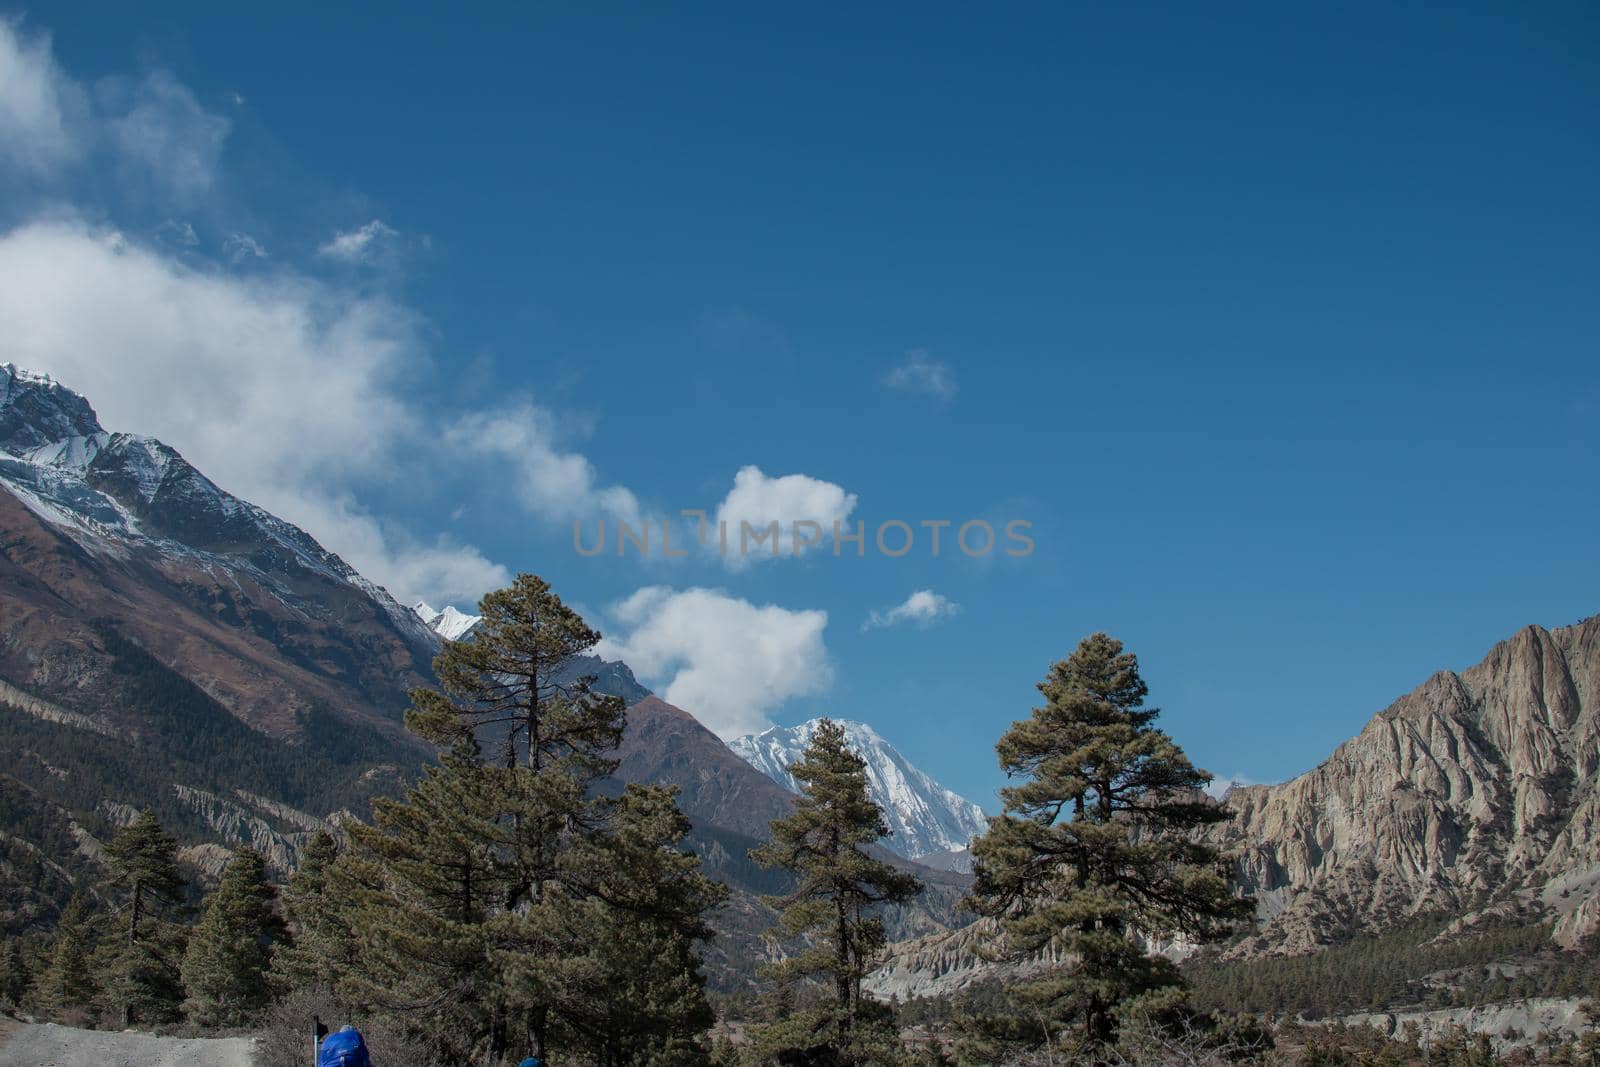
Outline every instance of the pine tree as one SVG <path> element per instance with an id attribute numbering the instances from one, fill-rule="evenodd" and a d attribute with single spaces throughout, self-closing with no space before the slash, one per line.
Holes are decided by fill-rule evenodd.
<path id="1" fill-rule="evenodd" d="M 562 1051 L 616 1063 L 657 1038 L 675 1052 L 700 1047 L 695 1036 L 708 1022 L 692 944 L 707 934 L 701 915 L 719 897 L 677 846 L 687 827 L 668 792 L 608 796 L 600 781 L 613 771 L 624 719 L 623 701 L 595 693 L 575 664 L 600 638 L 538 578 L 523 574 L 510 588 L 486 595 L 470 641 L 448 642 L 434 664 L 442 690 L 416 690 L 407 725 L 446 752 L 402 801 L 377 801 L 371 826 L 351 826 L 349 849 L 328 867 L 327 897 L 362 966 L 346 969 L 330 958 L 338 948 L 312 947 L 308 965 L 336 975 L 336 994 L 353 1005 L 394 1015 L 448 1047 L 441 1053 L 452 1062 L 497 1062 Z M 631 1016 L 607 1024 L 625 983 L 657 1000 L 631 1005 Z"/>
<path id="2" fill-rule="evenodd" d="M 537 576 L 521 574 L 511 587 L 488 594 L 478 605 L 482 616 L 469 641 L 448 642 L 433 664 L 441 690 L 415 689 L 407 722 L 415 731 L 445 748 L 465 740 L 498 744 L 505 767 L 523 766 L 535 772 L 556 768 L 585 783 L 609 773 L 616 765 L 607 755 L 621 742 L 624 702 L 592 691 L 593 677 L 574 674 L 574 666 L 601 638 Z"/>
<path id="3" fill-rule="evenodd" d="M 586 891 L 567 878 L 566 864 L 573 846 L 603 831 L 610 806 L 592 787 L 617 766 L 611 755 L 621 740 L 625 707 L 622 699 L 593 692 L 592 678 L 575 673 L 575 660 L 591 650 L 601 637 L 539 577 L 523 573 L 509 588 L 487 594 L 478 605 L 482 617 L 468 642 L 448 642 L 433 665 L 442 691 L 417 690 L 407 724 L 439 745 L 489 744 L 499 750 L 498 767 L 483 766 L 479 780 L 488 783 L 494 831 L 476 835 L 490 844 L 497 875 L 507 881 L 496 922 L 496 936 L 527 971 L 554 972 L 562 959 L 583 950 L 547 913 L 548 893 L 582 896 Z M 492 1019 L 492 1048 L 519 1047 L 540 1058 L 546 1056 L 556 992 L 544 981 L 519 983 L 524 1002 L 505 1005 L 506 1015 Z M 544 959 L 537 967 L 525 967 L 529 959 Z"/>
<path id="4" fill-rule="evenodd" d="M 124 1028 L 139 1018 L 154 1022 L 173 1017 L 182 998 L 178 962 L 181 957 L 183 933 L 170 919 L 183 913 L 185 884 L 176 862 L 176 842 L 166 833 L 153 813 L 146 809 L 106 847 L 106 859 L 111 870 L 110 889 L 125 900 L 121 940 L 110 955 L 114 1001 L 120 1008 Z"/>
<path id="5" fill-rule="evenodd" d="M 673 1067 L 705 1064 L 710 1047 L 704 1036 L 714 1021 L 695 944 L 713 936 L 704 915 L 727 898 L 728 890 L 704 876 L 694 855 L 681 850 L 691 825 L 676 805 L 676 787 L 628 785 L 616 807 L 609 833 L 591 840 L 587 849 L 574 857 L 570 869 L 592 892 L 561 910 L 570 929 L 582 932 L 588 951 L 562 963 L 554 1005 L 564 1025 L 580 1037 L 602 1067 L 631 1064 Z"/>
<path id="6" fill-rule="evenodd" d="M 26 996 L 32 980 L 32 974 L 20 941 L 17 937 L 7 936 L 0 952 L 0 1003 L 13 1008 L 20 1007 Z"/>
<path id="7" fill-rule="evenodd" d="M 341 902 L 333 895 L 334 865 L 340 856 L 333 835 L 321 829 L 307 845 L 294 872 L 283 891 L 282 900 L 289 935 L 273 954 L 273 983 L 279 990 L 333 990 L 340 975 L 346 974 L 358 959 L 353 936 L 343 916 Z"/>
<path id="8" fill-rule="evenodd" d="M 69 1012 L 89 1010 L 97 1003 L 100 992 L 95 979 L 93 960 L 97 939 L 94 917 L 86 897 L 75 893 L 60 917 L 45 969 L 32 990 L 30 1001 L 44 1012 L 60 1017 Z"/>
<path id="9" fill-rule="evenodd" d="M 490 919 L 505 903 L 511 889 L 497 853 L 507 838 L 495 817 L 491 773 L 467 746 L 459 745 L 436 767 L 430 768 L 403 801 L 381 800 L 374 803 L 373 826 L 348 826 L 352 847 L 328 868 L 327 894 L 336 902 L 336 922 L 348 929 L 360 967 L 341 967 L 338 943 L 306 946 L 323 954 L 323 972 L 334 977 L 340 999 L 376 1012 L 393 1014 L 434 1037 L 450 1062 L 498 1062 L 504 1053 L 510 1009 L 502 976 L 492 959 Z"/>
<path id="10" fill-rule="evenodd" d="M 271 991 L 267 977 L 272 946 L 283 938 L 283 924 L 275 909 L 276 892 L 265 878 L 265 860 L 254 848 L 239 847 L 224 870 L 218 887 L 207 899 L 202 917 L 191 933 L 181 975 L 188 997 L 184 1007 L 191 1020 L 202 1026 L 240 1025 L 267 1005 Z"/>
<path id="11" fill-rule="evenodd" d="M 1084 639 L 1069 658 L 1054 665 L 1039 688 L 1046 702 L 1004 733 L 996 748 L 1003 770 L 1021 783 L 1002 790 L 1005 811 L 973 845 L 975 884 L 968 906 L 1000 922 L 1007 952 L 1020 957 L 1054 947 L 1068 962 L 1020 985 L 1014 992 L 1029 1010 L 1021 1016 L 991 1019 L 986 1033 L 995 1043 L 1054 1044 L 1073 1034 L 1086 1054 L 1096 1056 L 1116 1038 L 1118 1012 L 1141 1008 L 1154 1014 L 1176 1006 L 1184 982 L 1169 960 L 1144 952 L 1139 938 L 1179 933 L 1200 941 L 1221 937 L 1251 910 L 1249 902 L 1232 897 L 1216 851 L 1193 840 L 1193 831 L 1230 816 L 1198 793 L 1211 777 L 1194 767 L 1168 735 L 1152 725 L 1160 711 L 1143 705 L 1148 692 L 1134 655 L 1103 633 Z M 995 1055 L 996 1048 L 978 1045 L 978 1056 Z"/>
<path id="12" fill-rule="evenodd" d="M 800 1050 L 815 1062 L 861 1063 L 877 1036 L 869 1032 L 885 1013 L 862 995 L 861 984 L 886 941 L 882 920 L 874 913 L 883 905 L 908 901 L 923 888 L 914 877 L 868 854 L 864 849 L 889 833 L 881 809 L 869 798 L 865 762 L 848 748 L 843 728 L 827 719 L 821 721 L 801 759 L 789 768 L 802 790 L 792 814 L 771 822 L 772 840 L 749 853 L 760 866 L 793 872 L 798 882 L 790 893 L 769 899 L 780 910 L 779 935 L 787 941 L 804 937 L 810 945 L 768 972 L 783 985 L 819 976 L 833 987 L 827 1005 L 760 1028 L 756 1047 L 776 1056 L 779 1049 Z"/>

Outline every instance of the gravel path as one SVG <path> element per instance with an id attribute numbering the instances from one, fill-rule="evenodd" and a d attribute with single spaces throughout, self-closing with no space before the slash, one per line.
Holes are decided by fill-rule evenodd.
<path id="1" fill-rule="evenodd" d="M 0 1030 L 0 1067 L 253 1067 L 251 1038 L 205 1039 L 168 1038 L 145 1034 L 74 1029 L 53 1024 L 20 1024 L 10 1024 Z"/>

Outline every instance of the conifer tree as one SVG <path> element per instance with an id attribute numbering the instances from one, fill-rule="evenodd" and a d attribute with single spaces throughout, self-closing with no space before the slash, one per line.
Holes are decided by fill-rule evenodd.
<path id="1" fill-rule="evenodd" d="M 28 991 L 33 976 L 19 938 L 7 936 L 0 952 L 0 1003 L 13 1008 L 20 1007 Z"/>
<path id="2" fill-rule="evenodd" d="M 153 813 L 147 809 L 115 836 L 105 851 L 111 874 L 109 888 L 124 900 L 120 940 L 112 949 L 109 963 L 113 978 L 112 996 L 121 1013 L 124 1028 L 136 1020 L 155 1022 L 174 1017 L 182 997 L 179 969 L 184 931 L 171 920 L 183 913 L 185 884 L 176 862 L 176 841 L 166 833 Z"/>
<path id="3" fill-rule="evenodd" d="M 658 1007 L 634 1004 L 631 1024 L 664 1035 L 704 1028 L 697 964 L 687 945 L 706 933 L 700 913 L 718 898 L 678 846 L 686 829 L 668 793 L 610 799 L 596 786 L 612 769 L 623 726 L 624 701 L 594 692 L 575 664 L 600 638 L 537 577 L 522 574 L 511 587 L 485 596 L 470 641 L 447 643 L 434 664 L 441 691 L 416 690 L 407 725 L 448 752 L 402 802 L 377 802 L 372 827 L 351 827 L 351 849 L 331 867 L 331 887 L 365 968 L 340 980 L 339 993 L 367 1006 L 399 1012 L 434 1034 L 455 1034 L 461 1061 L 548 1056 L 553 1049 L 583 1050 L 604 1062 L 628 1041 L 627 1025 L 608 1030 L 599 1023 L 624 979 L 660 991 L 682 978 Z M 641 947 L 640 937 L 662 954 L 645 967 Z M 623 840 L 652 841 L 629 852 Z"/>
<path id="4" fill-rule="evenodd" d="M 327 896 L 337 902 L 335 922 L 347 929 L 360 966 L 342 966 L 338 955 L 345 950 L 336 940 L 306 947 L 322 954 L 323 973 L 333 976 L 340 999 L 375 1011 L 393 1014 L 434 1037 L 452 1062 L 499 1062 L 507 1047 L 511 1015 L 504 979 L 490 956 L 491 931 L 487 923 L 508 900 L 511 880 L 498 854 L 507 848 L 508 835 L 496 818 L 491 769 L 484 767 L 470 744 L 459 743 L 437 767 L 430 768 L 403 801 L 381 800 L 374 803 L 373 824 L 348 826 L 352 846 L 328 868 Z"/>
<path id="5" fill-rule="evenodd" d="M 283 892 L 282 901 L 289 935 L 273 954 L 273 983 L 281 990 L 331 990 L 356 959 L 354 939 L 344 918 L 340 901 L 333 895 L 334 865 L 339 856 L 336 841 L 328 831 L 320 830 L 307 845 Z"/>
<path id="6" fill-rule="evenodd" d="M 553 1002 L 562 1021 L 603 1067 L 631 1064 L 674 1067 L 705 1064 L 710 1047 L 704 1036 L 714 1021 L 695 944 L 713 936 L 704 915 L 727 898 L 728 890 L 702 874 L 697 858 L 681 848 L 692 825 L 676 805 L 676 787 L 629 785 L 616 805 L 609 833 L 592 840 L 570 863 L 571 874 L 591 891 L 557 912 L 570 929 L 581 933 L 587 951 L 562 963 Z"/>
<path id="7" fill-rule="evenodd" d="M 207 899 L 202 917 L 190 936 L 181 974 L 188 998 L 184 1006 L 191 1020 L 203 1026 L 239 1025 L 266 1006 L 271 992 L 267 976 L 272 946 L 283 939 L 283 924 L 275 909 L 276 892 L 266 879 L 264 858 L 252 848 L 240 846 L 224 870 L 218 887 Z"/>
<path id="8" fill-rule="evenodd" d="M 406 721 L 416 732 L 446 748 L 464 739 L 498 746 L 502 765 L 533 770 L 559 769 L 584 783 L 609 773 L 616 764 L 607 756 L 621 740 L 623 700 L 593 692 L 592 677 L 575 674 L 574 663 L 597 644 L 601 637 L 539 577 L 521 573 L 511 587 L 487 594 L 479 604 L 482 617 L 468 641 L 448 642 L 433 664 L 441 690 L 419 689 L 412 692 L 413 708 Z"/>
<path id="9" fill-rule="evenodd" d="M 96 1003 L 101 992 L 95 979 L 93 960 L 97 939 L 94 916 L 85 896 L 75 893 L 60 917 L 45 968 L 31 992 L 30 1001 L 41 1010 L 59 1017 L 72 1010 L 88 1010 Z"/>
<path id="10" fill-rule="evenodd" d="M 488 802 L 497 829 L 477 839 L 490 842 L 497 875 L 506 882 L 498 911 L 496 938 L 511 945 L 521 961 L 543 958 L 544 964 L 527 970 L 554 973 L 562 959 L 581 950 L 546 911 L 548 893 L 584 895 L 567 877 L 566 862 L 573 847 L 603 830 L 610 805 L 592 787 L 617 766 L 611 755 L 622 737 L 625 705 L 620 698 L 595 693 L 590 677 L 576 673 L 575 661 L 590 651 L 601 637 L 539 577 L 523 573 L 507 588 L 486 595 L 478 605 L 482 617 L 468 642 L 448 642 L 434 663 L 441 691 L 416 690 L 407 720 L 414 730 L 439 745 L 490 745 L 498 754 L 481 775 L 493 795 Z M 555 992 L 547 983 L 522 983 L 525 1003 L 506 1006 L 507 1018 L 495 1020 L 492 1044 L 496 1049 L 506 1042 L 542 1058 L 546 1055 Z"/>
<path id="11" fill-rule="evenodd" d="M 885 1012 L 862 996 L 861 983 L 886 941 L 882 920 L 875 914 L 882 905 L 905 902 L 917 895 L 922 887 L 914 877 L 868 854 L 864 849 L 889 833 L 881 809 L 869 798 L 864 760 L 848 748 L 843 728 L 826 718 L 820 722 L 801 759 L 788 769 L 803 789 L 791 814 L 771 822 L 772 840 L 749 853 L 760 866 L 792 872 L 797 879 L 793 891 L 769 901 L 780 910 L 779 935 L 787 941 L 805 937 L 811 945 L 768 971 L 782 984 L 820 976 L 831 986 L 831 998 L 823 1008 L 795 1012 L 790 1018 L 763 1027 L 757 1036 L 757 1047 L 774 1056 L 782 1049 L 808 1057 L 814 1062 L 854 1063 L 865 1060 L 870 1045 L 882 1036 L 869 1033 Z"/>
<path id="12" fill-rule="evenodd" d="M 1002 790 L 1005 811 L 973 845 L 975 882 L 968 906 L 1000 923 L 1007 953 L 1020 956 L 1053 947 L 1067 961 L 1013 991 L 1028 1009 L 1022 1016 L 990 1019 L 986 1034 L 996 1043 L 1056 1044 L 1070 1035 L 1093 1057 L 1116 1039 L 1118 1012 L 1140 1007 L 1156 1014 L 1177 1004 L 1183 982 L 1170 960 L 1144 952 L 1139 938 L 1181 933 L 1198 941 L 1219 938 L 1250 911 L 1250 902 L 1233 898 L 1216 851 L 1194 840 L 1193 831 L 1230 816 L 1199 793 L 1211 776 L 1195 768 L 1171 738 L 1152 724 L 1160 712 L 1144 704 L 1147 692 L 1134 655 L 1103 633 L 1088 637 L 1038 685 L 1045 703 L 1009 729 L 996 745 L 1001 767 L 1020 783 Z M 997 1055 L 996 1047 L 973 1046 L 980 1059 Z"/>

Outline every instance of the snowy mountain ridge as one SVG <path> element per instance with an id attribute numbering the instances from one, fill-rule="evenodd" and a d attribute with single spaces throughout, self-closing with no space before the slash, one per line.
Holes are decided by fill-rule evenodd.
<path id="1" fill-rule="evenodd" d="M 137 551 L 220 574 L 242 569 L 293 610 L 306 606 L 295 590 L 296 574 L 307 572 L 353 586 L 372 598 L 407 639 L 420 645 L 433 640 L 433 632 L 377 585 L 362 576 L 300 528 L 221 489 L 172 448 L 152 436 L 104 431 L 88 399 L 50 378 L 0 362 L 0 486 L 91 554 L 114 557 Z"/>
<path id="2" fill-rule="evenodd" d="M 943 786 L 916 767 L 872 728 L 865 723 L 837 720 L 844 729 L 849 745 L 866 762 L 869 794 L 882 807 L 892 835 L 882 843 L 896 853 L 910 859 L 966 849 L 972 837 L 987 829 L 986 817 L 979 806 Z M 742 736 L 727 743 L 735 753 L 778 784 L 794 792 L 799 788 L 788 767 L 800 758 L 821 720 L 815 719 L 794 727 L 774 727 L 759 734 Z"/>
<path id="3" fill-rule="evenodd" d="M 481 620 L 481 616 L 467 614 L 460 611 L 453 606 L 448 605 L 440 612 L 425 601 L 419 601 L 412 606 L 412 611 L 435 633 L 445 640 L 460 640 Z"/>

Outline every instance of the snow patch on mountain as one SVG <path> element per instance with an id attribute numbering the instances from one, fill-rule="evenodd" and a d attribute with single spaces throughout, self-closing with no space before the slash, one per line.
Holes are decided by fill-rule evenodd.
<path id="1" fill-rule="evenodd" d="M 448 605 L 441 611 L 437 611 L 425 601 L 418 601 L 412 608 L 413 612 L 435 633 L 445 640 L 460 640 L 481 620 L 481 616 L 466 614 Z"/>
<path id="2" fill-rule="evenodd" d="M 987 829 L 986 817 L 979 806 L 944 787 L 913 765 L 868 724 L 836 720 L 844 729 L 849 747 L 865 760 L 870 798 L 882 807 L 892 835 L 883 842 L 887 848 L 910 859 L 965 850 L 972 837 Z M 727 743 L 730 749 L 777 783 L 794 792 L 800 789 L 788 768 L 801 757 L 821 720 L 817 719 L 792 727 L 775 727 L 759 734 L 742 736 Z"/>
<path id="3" fill-rule="evenodd" d="M 433 632 L 384 590 L 361 575 L 302 529 L 222 490 L 165 443 L 146 435 L 105 432 L 88 400 L 49 377 L 0 363 L 0 483 L 36 515 L 63 531 L 85 550 L 101 555 L 123 555 L 132 551 L 183 561 L 217 573 L 245 571 L 291 609 L 305 607 L 294 586 L 307 571 L 354 586 L 373 599 L 410 643 L 422 646 L 438 641 Z"/>

